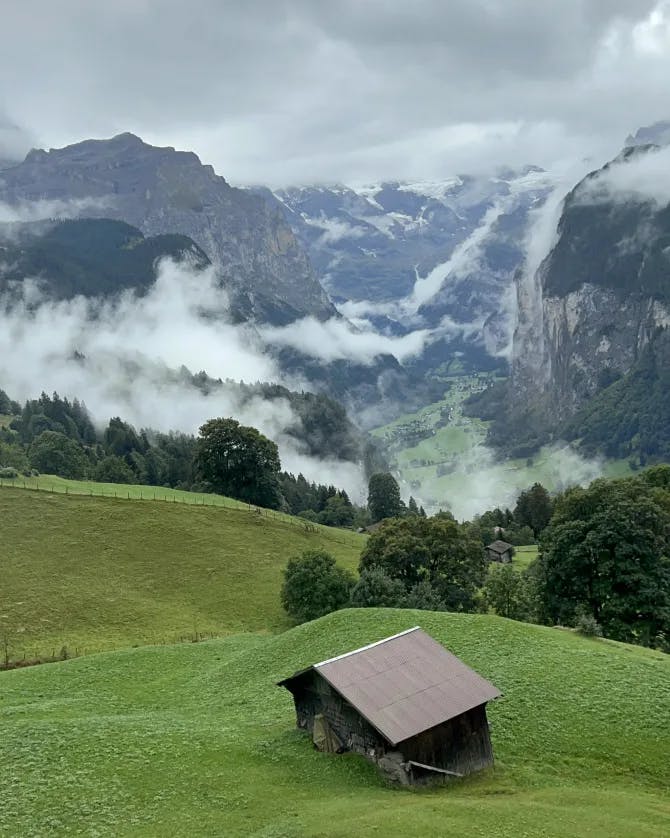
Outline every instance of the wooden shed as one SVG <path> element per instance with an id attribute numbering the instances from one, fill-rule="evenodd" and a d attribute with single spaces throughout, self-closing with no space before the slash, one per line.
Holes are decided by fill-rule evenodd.
<path id="1" fill-rule="evenodd" d="M 298 727 L 309 732 L 317 749 L 333 752 L 353 751 L 371 759 L 390 780 L 406 785 L 463 776 L 494 764 L 485 703 L 500 696 L 497 689 L 419 628 L 414 628 L 310 667 L 278 682 L 293 694 Z"/>
<path id="2" fill-rule="evenodd" d="M 513 545 L 501 540 L 496 540 L 485 547 L 488 560 L 497 562 L 508 563 L 512 561 L 514 550 Z"/>

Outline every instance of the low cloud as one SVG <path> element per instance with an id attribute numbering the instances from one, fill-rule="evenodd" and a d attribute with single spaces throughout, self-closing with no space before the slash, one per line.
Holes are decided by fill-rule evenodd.
<path id="1" fill-rule="evenodd" d="M 138 428 L 194 433 L 205 420 L 217 416 L 230 416 L 255 427 L 278 443 L 284 469 L 301 472 L 311 481 L 332 483 L 347 489 L 354 498 L 362 498 L 363 476 L 358 464 L 312 458 L 287 431 L 300 423 L 287 400 L 242 399 L 236 387 L 225 384 L 225 380 L 274 381 L 291 386 L 266 352 L 262 339 L 252 326 L 233 325 L 228 318 L 228 299 L 219 286 L 213 267 L 198 272 L 190 264 L 163 260 L 158 267 L 156 281 L 143 297 L 129 291 L 112 300 L 92 300 L 81 297 L 61 302 L 46 301 L 40 294 L 39 282 L 25 281 L 20 299 L 0 300 L 0 386 L 18 401 L 35 397 L 43 390 L 83 400 L 95 421 L 102 427 L 110 417 L 118 415 Z M 194 387 L 182 366 L 194 373 L 204 369 L 210 377 L 224 379 L 224 384 L 207 394 Z"/>
<path id="2" fill-rule="evenodd" d="M 482 254 L 482 248 L 488 237 L 494 224 L 506 210 L 508 203 L 504 200 L 500 200 L 493 203 L 487 210 L 478 227 L 462 242 L 457 245 L 446 262 L 438 265 L 434 268 L 424 277 L 417 276 L 412 295 L 404 302 L 409 311 L 417 311 L 419 307 L 434 297 L 448 281 L 454 281 L 467 276 L 477 270 L 481 264 Z"/>
<path id="3" fill-rule="evenodd" d="M 345 320 L 333 318 L 323 322 L 319 321 L 312 317 L 307 317 L 288 326 L 280 327 L 262 327 L 261 335 L 271 344 L 291 347 L 327 363 L 337 360 L 345 360 L 370 365 L 381 355 L 392 355 L 400 362 L 420 355 L 426 345 L 435 334 L 429 329 L 420 329 L 399 337 L 391 337 L 380 334 L 369 326 L 363 318 L 357 320 L 361 327 L 358 329 Z"/>
<path id="4" fill-rule="evenodd" d="M 638 151 L 626 157 L 621 156 L 602 170 L 582 183 L 576 193 L 576 199 L 582 204 L 598 204 L 612 201 L 627 202 L 650 202 L 662 208 L 670 204 L 670 145 L 661 148 Z"/>
<path id="5" fill-rule="evenodd" d="M 359 227 L 356 227 L 347 222 L 323 216 L 315 219 L 305 219 L 306 223 L 324 231 L 318 240 L 317 245 L 322 246 L 335 243 L 346 238 L 352 239 L 359 238 L 365 235 L 365 230 Z"/>
<path id="6" fill-rule="evenodd" d="M 517 466 L 508 462 L 499 463 L 493 451 L 483 445 L 477 445 L 459 457 L 458 468 L 451 476 L 450 486 L 457 487 L 457 491 L 445 491 L 442 496 L 438 490 L 439 483 L 432 477 L 425 479 L 417 489 L 403 484 L 404 495 L 412 494 L 431 513 L 448 508 L 458 520 L 470 520 L 476 515 L 494 507 L 513 508 L 520 493 L 538 480 L 551 492 L 559 492 L 575 485 L 587 485 L 603 474 L 604 463 L 601 459 L 587 460 L 568 445 L 557 445 L 544 448 L 534 457 L 535 467 Z"/>
<path id="7" fill-rule="evenodd" d="M 7 224 L 76 218 L 85 215 L 94 215 L 99 212 L 103 212 L 110 207 L 111 199 L 100 197 L 96 198 L 88 197 L 80 199 L 23 201 L 10 204 L 0 201 L 0 223 Z M 0 183 L 2 178 L 0 173 Z"/>

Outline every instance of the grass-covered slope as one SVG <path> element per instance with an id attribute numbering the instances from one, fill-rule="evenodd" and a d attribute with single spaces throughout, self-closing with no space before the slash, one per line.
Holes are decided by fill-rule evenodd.
<path id="1" fill-rule="evenodd" d="M 273 637 L 249 635 L 195 644 L 129 650 L 0 674 L 0 835 L 195 836 L 254 836 L 268 838 L 309 838 L 377 834 L 387 836 L 572 836 L 656 838 L 670 832 L 670 779 L 667 772 L 670 657 L 609 642 L 583 639 L 569 632 L 521 624 L 493 617 L 384 610 L 344 611 Z M 488 707 L 496 760 L 495 770 L 445 788 L 416 792 L 386 788 L 373 767 L 359 757 L 324 755 L 314 752 L 308 738 L 296 731 L 291 696 L 273 681 L 305 665 L 419 624 L 503 690 L 504 697 Z"/>
<path id="2" fill-rule="evenodd" d="M 310 547 L 323 547 L 349 568 L 356 566 L 365 539 L 353 533 L 324 527 L 306 526 L 302 520 L 251 511 L 243 505 L 220 507 L 197 506 L 161 501 L 105 498 L 55 494 L 2 487 L 0 493 L 0 650 L 4 656 L 4 640 L 8 643 L 10 657 L 47 655 L 65 645 L 71 653 L 174 640 L 186 635 L 282 629 L 288 626 L 279 601 L 282 570 L 290 556 Z"/>

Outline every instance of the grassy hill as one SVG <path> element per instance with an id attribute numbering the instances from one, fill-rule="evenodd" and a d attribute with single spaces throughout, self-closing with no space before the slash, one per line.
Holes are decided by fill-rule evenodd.
<path id="1" fill-rule="evenodd" d="M 152 497 L 150 488 L 118 486 L 121 498 L 52 493 L 0 487 L 1 552 L 0 599 L 0 654 L 6 638 L 10 657 L 48 655 L 64 646 L 79 653 L 149 643 L 173 642 L 185 636 L 284 629 L 288 625 L 278 600 L 282 569 L 290 556 L 310 547 L 323 547 L 349 568 L 356 567 L 365 537 L 350 532 L 315 526 L 288 516 L 254 511 L 230 499 L 218 499 L 225 506 L 200 506 L 177 502 L 126 499 L 126 492 Z M 61 481 L 56 488 L 86 491 L 96 485 Z M 101 483 L 110 495 L 116 488 Z M 216 496 L 207 496 L 207 502 L 217 502 Z"/>
<path id="2" fill-rule="evenodd" d="M 343 611 L 276 636 L 246 635 L 195 644 L 132 649 L 0 674 L 0 835 L 193 836 L 255 836 L 261 838 L 329 838 L 375 834 L 386 836 L 482 836 L 552 838 L 572 836 L 656 838 L 670 833 L 670 779 L 667 772 L 670 658 L 644 649 L 580 637 L 569 632 L 517 623 L 494 617 L 385 610 Z M 505 693 L 489 710 L 496 761 L 494 770 L 447 787 L 417 792 L 386 788 L 373 767 L 359 757 L 315 753 L 308 738 L 295 730 L 291 696 L 273 682 L 305 665 L 419 624 L 493 682 Z"/>

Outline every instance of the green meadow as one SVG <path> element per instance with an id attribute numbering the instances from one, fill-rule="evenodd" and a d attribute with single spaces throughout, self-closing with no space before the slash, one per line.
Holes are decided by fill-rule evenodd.
<path id="1" fill-rule="evenodd" d="M 519 493 L 537 481 L 551 491 L 560 490 L 575 482 L 590 481 L 598 476 L 623 477 L 632 474 L 627 460 L 586 461 L 570 446 L 545 446 L 530 458 L 499 461 L 485 444 L 488 423 L 463 414 L 463 402 L 471 393 L 483 389 L 493 378 L 492 374 L 481 373 L 465 375 L 451 375 L 444 378 L 448 387 L 442 400 L 427 406 L 415 413 L 407 414 L 374 431 L 374 436 L 383 441 L 392 465 L 408 492 L 414 492 L 425 504 L 428 511 L 433 512 L 440 508 L 452 510 L 457 518 L 470 518 L 477 512 L 500 505 L 513 506 Z"/>
<path id="2" fill-rule="evenodd" d="M 348 568 L 355 568 L 366 538 L 351 532 L 309 524 L 297 518 L 253 509 L 229 499 L 218 498 L 218 505 L 200 505 L 182 501 L 176 492 L 173 499 L 153 501 L 151 488 L 133 486 L 117 488 L 117 497 L 90 495 L 83 490 L 95 485 L 40 477 L 41 490 L 52 480 L 55 492 L 0 487 L 0 655 L 15 658 L 57 655 L 64 646 L 71 655 L 140 644 L 171 642 L 195 636 L 282 630 L 289 625 L 278 601 L 282 570 L 289 557 L 311 547 L 325 548 Z M 96 484 L 111 492 L 109 484 Z"/>
<path id="3" fill-rule="evenodd" d="M 257 838 L 332 838 L 348 836 L 497 836 L 501 838 L 565 838 L 574 836 L 652 838 L 670 834 L 670 777 L 668 773 L 670 688 L 670 657 L 652 651 L 488 616 L 369 609 L 344 611 L 274 636 L 242 635 L 204 642 L 117 651 L 0 674 L 0 836 L 253 836 Z M 502 689 L 503 697 L 488 707 L 496 762 L 494 769 L 445 787 L 414 791 L 388 788 L 365 759 L 355 755 L 333 756 L 315 752 L 308 737 L 295 730 L 291 696 L 274 681 L 306 665 L 418 624 Z"/>

